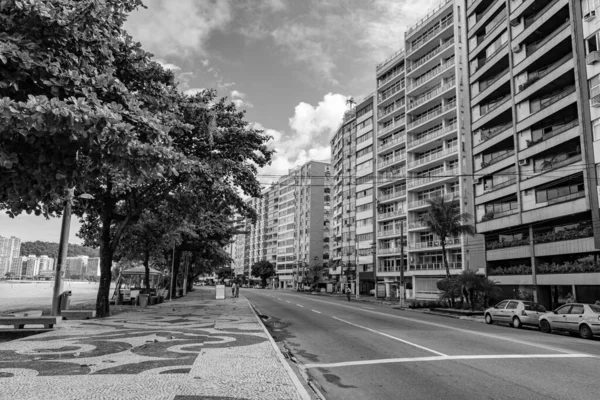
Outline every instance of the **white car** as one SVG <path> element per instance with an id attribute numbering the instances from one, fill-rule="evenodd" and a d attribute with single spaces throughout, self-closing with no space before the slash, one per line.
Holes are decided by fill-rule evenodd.
<path id="1" fill-rule="evenodd" d="M 582 338 L 588 339 L 592 339 L 594 335 L 600 335 L 600 306 L 596 305 L 577 303 L 569 303 L 558 308 L 554 311 L 545 314 L 540 317 L 540 330 L 545 333 L 550 333 L 555 330 L 568 332 L 573 335 L 579 334 Z"/>
<path id="2" fill-rule="evenodd" d="M 515 300 L 504 300 L 493 307 L 486 309 L 484 313 L 485 322 L 488 324 L 499 323 L 507 323 L 518 329 L 524 325 L 539 326 L 539 317 L 548 311 L 543 306 L 529 301 Z"/>

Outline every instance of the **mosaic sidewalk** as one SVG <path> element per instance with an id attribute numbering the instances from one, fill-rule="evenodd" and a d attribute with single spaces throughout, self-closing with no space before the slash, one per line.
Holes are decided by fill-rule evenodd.
<path id="1" fill-rule="evenodd" d="M 57 330 L 42 334 L 0 344 L 0 399 L 158 399 L 179 400 L 208 399 L 308 399 L 308 396 L 274 347 L 244 297 L 217 301 L 207 298 L 215 293 L 201 290 L 173 302 L 136 310 L 104 319 L 81 321 L 63 321 Z"/>

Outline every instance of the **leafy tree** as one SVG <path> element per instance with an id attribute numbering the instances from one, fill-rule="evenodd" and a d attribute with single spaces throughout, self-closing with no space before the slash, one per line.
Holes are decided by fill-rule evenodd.
<path id="1" fill-rule="evenodd" d="M 21 255 L 35 255 L 37 256 L 46 255 L 52 258 L 57 258 L 59 244 L 54 242 L 36 241 L 32 242 L 21 242 Z M 98 249 L 83 246 L 75 244 L 68 244 L 68 251 L 67 256 L 70 257 L 84 256 L 93 257 L 99 257 L 99 253 Z"/>
<path id="2" fill-rule="evenodd" d="M 251 273 L 252 275 L 260 278 L 263 286 L 266 286 L 266 279 L 272 277 L 275 273 L 275 266 L 269 261 L 265 260 L 261 260 L 253 264 L 251 268 Z"/>
<path id="3" fill-rule="evenodd" d="M 231 278 L 234 274 L 234 270 L 230 267 L 223 266 L 216 270 L 217 277 L 220 281 Z"/>
<path id="4" fill-rule="evenodd" d="M 311 289 L 314 290 L 317 286 L 323 274 L 325 268 L 323 264 L 318 257 L 314 257 L 314 258 L 305 270 L 304 269 L 305 275 L 305 283 L 311 286 Z"/>
<path id="5" fill-rule="evenodd" d="M 453 199 L 448 202 L 443 195 L 439 197 L 431 198 L 427 200 L 429 207 L 422 219 L 423 224 L 433 233 L 437 236 L 441 244 L 443 260 L 446 271 L 446 277 L 450 279 L 450 271 L 447 258 L 446 246 L 448 238 L 456 237 L 464 235 L 475 235 L 475 228 L 467 223 L 472 217 L 467 213 L 461 213 L 459 200 Z"/>

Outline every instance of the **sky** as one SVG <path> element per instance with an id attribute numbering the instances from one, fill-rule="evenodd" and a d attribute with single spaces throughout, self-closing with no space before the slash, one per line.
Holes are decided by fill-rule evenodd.
<path id="1" fill-rule="evenodd" d="M 267 184 L 278 176 L 285 175 L 289 169 L 311 160 L 330 161 L 329 141 L 341 121 L 349 96 L 357 100 L 375 91 L 375 66 L 403 47 L 403 32 L 425 15 L 427 10 L 437 5 L 438 0 L 144 0 L 146 7 L 131 14 L 125 26 L 130 35 L 148 51 L 154 54 L 154 60 L 173 71 L 181 91 L 192 94 L 203 89 L 215 88 L 220 97 L 226 97 L 246 112 L 246 119 L 272 137 L 270 145 L 276 151 L 272 164 L 259 171 L 259 180 Z M 25 240 L 59 241 L 60 220 L 31 216 L 20 216 L 14 219 L 0 214 L 0 236 L 17 236 Z M 75 235 L 80 226 L 75 218 L 72 224 L 70 239 L 72 243 L 82 243 Z"/>

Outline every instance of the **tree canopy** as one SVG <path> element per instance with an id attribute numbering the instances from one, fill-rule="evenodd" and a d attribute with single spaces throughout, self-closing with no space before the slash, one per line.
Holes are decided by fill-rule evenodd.
<path id="1" fill-rule="evenodd" d="M 251 270 L 251 275 L 255 276 L 260 278 L 263 286 L 266 286 L 266 279 L 272 277 L 275 273 L 275 265 L 269 261 L 265 260 L 261 260 L 252 265 Z"/>
<path id="2" fill-rule="evenodd" d="M 32 242 L 21 242 L 21 255 L 25 256 L 30 255 L 34 255 L 38 256 L 45 255 L 52 258 L 56 258 L 58 254 L 58 243 L 41 241 L 36 241 Z M 84 256 L 93 257 L 99 257 L 99 252 L 97 248 L 92 248 L 83 246 L 76 244 L 69 244 L 67 256 L 70 257 Z"/>

